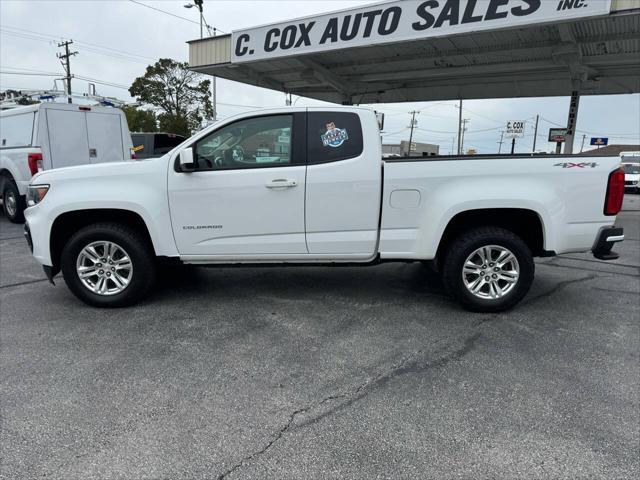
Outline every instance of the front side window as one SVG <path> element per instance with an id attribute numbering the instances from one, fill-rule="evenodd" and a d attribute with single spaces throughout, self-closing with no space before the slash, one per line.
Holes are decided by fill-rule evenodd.
<path id="1" fill-rule="evenodd" d="M 274 115 L 241 120 L 221 128 L 198 141 L 195 146 L 194 151 L 197 169 L 202 170 L 219 170 L 287 166 L 292 164 L 292 131 L 293 119 L 291 115 Z"/>

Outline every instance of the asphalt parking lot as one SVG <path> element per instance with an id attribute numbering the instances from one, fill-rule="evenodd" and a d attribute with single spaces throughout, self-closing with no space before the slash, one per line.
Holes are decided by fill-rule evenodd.
<path id="1" fill-rule="evenodd" d="M 419 264 L 387 264 L 372 268 L 198 268 L 178 270 L 163 280 L 153 296 L 139 307 L 117 310 L 94 310 L 75 299 L 59 277 L 55 287 L 45 282 L 22 237 L 21 228 L 0 218 L 0 366 L 2 413 L 0 478 L 7 479 L 38 478 L 172 479 L 221 478 L 637 478 L 640 473 L 640 364 L 640 195 L 628 195 L 619 222 L 628 237 L 618 248 L 621 258 L 608 264 L 581 254 L 539 260 L 533 289 L 523 303 L 512 312 L 495 315 L 466 313 L 444 295 L 437 279 Z"/>

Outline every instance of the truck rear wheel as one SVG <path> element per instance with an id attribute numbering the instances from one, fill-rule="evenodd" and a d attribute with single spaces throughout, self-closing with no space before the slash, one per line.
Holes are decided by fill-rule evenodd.
<path id="1" fill-rule="evenodd" d="M 480 312 L 497 312 L 510 309 L 524 298 L 533 283 L 535 267 L 531 251 L 521 238 L 510 231 L 495 227 L 484 227 L 465 232 L 455 239 L 446 253 L 442 270 L 444 287 L 467 309 Z"/>
<path id="2" fill-rule="evenodd" d="M 73 235 L 62 251 L 61 268 L 66 284 L 75 295 L 87 304 L 98 307 L 122 307 L 137 303 L 149 292 L 155 280 L 155 260 L 152 249 L 145 237 L 137 231 L 126 226 L 115 223 L 102 223 L 87 226 Z"/>
<path id="3" fill-rule="evenodd" d="M 21 196 L 15 183 L 11 180 L 6 180 L 4 183 L 3 193 L 2 191 L 3 207 L 7 218 L 13 223 L 24 223 L 24 211 L 26 207 L 25 197 Z"/>

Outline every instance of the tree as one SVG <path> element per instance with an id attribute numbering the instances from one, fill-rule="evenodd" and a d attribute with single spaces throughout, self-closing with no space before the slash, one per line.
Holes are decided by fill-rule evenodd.
<path id="1" fill-rule="evenodd" d="M 156 114 L 152 111 L 139 109 L 134 106 L 125 106 L 121 107 L 125 114 L 130 131 L 135 132 L 156 132 L 158 131 Z"/>
<path id="2" fill-rule="evenodd" d="M 143 77 L 137 77 L 129 89 L 130 94 L 140 102 L 159 108 L 164 112 L 157 115 L 161 129 L 167 132 L 189 136 L 200 127 L 204 118 L 210 118 L 213 114 L 209 80 L 203 80 L 200 74 L 189 70 L 187 62 L 177 62 L 171 59 L 161 59 L 153 65 L 148 66 Z"/>

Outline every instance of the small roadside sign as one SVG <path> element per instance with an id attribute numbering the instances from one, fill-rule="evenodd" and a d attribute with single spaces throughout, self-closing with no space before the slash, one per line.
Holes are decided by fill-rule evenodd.
<path id="1" fill-rule="evenodd" d="M 524 137 L 524 133 L 526 122 L 524 121 L 509 121 L 506 128 L 505 135 L 506 138 L 520 138 Z"/>
<path id="2" fill-rule="evenodd" d="M 565 128 L 551 128 L 549 131 L 549 142 L 560 143 L 562 143 L 566 141 L 567 129 Z"/>
<path id="3" fill-rule="evenodd" d="M 608 138 L 604 137 L 593 137 L 592 139 L 591 137 L 590 145 L 595 146 L 604 146 L 608 145 Z"/>

